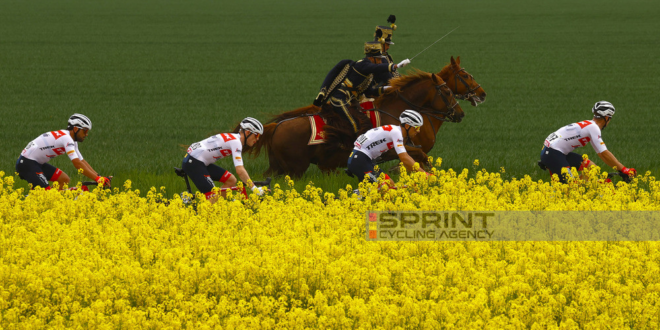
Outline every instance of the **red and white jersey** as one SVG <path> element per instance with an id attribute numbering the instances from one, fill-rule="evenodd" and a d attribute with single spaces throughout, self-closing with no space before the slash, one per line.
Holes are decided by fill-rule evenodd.
<path id="1" fill-rule="evenodd" d="M 41 135 L 29 143 L 20 154 L 27 159 L 33 160 L 41 164 L 47 163 L 51 159 L 66 153 L 71 160 L 77 158 L 83 161 L 83 157 L 78 149 L 78 142 L 74 142 L 68 130 L 58 130 L 45 133 Z"/>
<path id="2" fill-rule="evenodd" d="M 222 133 L 210 137 L 202 141 L 192 144 L 188 149 L 187 153 L 192 157 L 202 162 L 207 166 L 215 162 L 232 154 L 233 161 L 235 166 L 243 166 L 242 155 L 242 145 L 239 134 L 231 133 Z"/>
<path id="3" fill-rule="evenodd" d="M 396 150 L 397 154 L 405 153 L 406 151 L 403 141 L 401 127 L 396 125 L 386 125 L 371 129 L 362 135 L 358 137 L 354 144 L 356 150 L 361 151 L 372 159 L 376 159 L 382 154 L 393 148 Z"/>
<path id="4" fill-rule="evenodd" d="M 572 152 L 575 148 L 582 147 L 590 143 L 597 153 L 601 153 L 607 150 L 607 148 L 601 137 L 601 131 L 598 125 L 592 120 L 587 120 L 576 123 L 567 125 L 561 128 L 547 137 L 544 144 L 547 147 L 560 151 L 565 154 Z"/>

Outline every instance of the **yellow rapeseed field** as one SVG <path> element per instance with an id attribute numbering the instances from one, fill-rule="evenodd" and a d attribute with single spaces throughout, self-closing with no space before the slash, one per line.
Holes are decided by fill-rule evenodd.
<path id="1" fill-rule="evenodd" d="M 214 205 L 202 201 L 195 210 L 176 196 L 164 204 L 163 193 L 154 188 L 143 197 L 126 182 L 124 187 L 83 193 L 36 190 L 28 192 L 12 188 L 15 178 L 0 172 L 0 329 L 81 328 L 124 329 L 140 328 L 197 329 L 288 329 L 321 328 L 399 329 L 478 328 L 504 329 L 655 328 L 660 326 L 660 244 L 653 242 L 368 242 L 365 238 L 365 215 L 367 210 L 660 210 L 660 184 L 648 173 L 627 184 L 604 184 L 596 168 L 587 182 L 534 182 L 528 177 L 503 181 L 501 174 L 476 169 L 459 172 L 432 169 L 436 175 L 427 180 L 423 173 L 401 175 L 403 188 L 380 193 L 371 185 L 360 184 L 362 198 L 349 193 L 355 186 L 331 195 L 310 183 L 304 191 L 276 186 L 266 198 L 251 195 L 248 200 L 222 200 Z"/>

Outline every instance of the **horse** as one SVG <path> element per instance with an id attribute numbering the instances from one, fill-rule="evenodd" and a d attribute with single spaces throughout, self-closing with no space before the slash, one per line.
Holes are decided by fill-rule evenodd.
<path id="1" fill-rule="evenodd" d="M 317 107 L 309 106 L 292 111 L 287 115 L 296 114 L 297 117 L 284 118 L 283 120 L 267 124 L 264 128 L 264 134 L 250 151 L 257 156 L 264 145 L 268 151 L 270 166 L 266 173 L 280 175 L 287 174 L 296 177 L 302 176 L 311 163 L 316 164 L 322 171 L 327 172 L 346 165 L 347 159 L 352 149 L 348 148 L 343 149 L 334 147 L 327 143 L 316 145 L 306 145 L 312 133 L 308 118 L 312 110 L 318 111 Z M 389 89 L 375 101 L 379 111 L 386 115 L 382 116 L 382 125 L 399 124 L 398 119 L 399 114 L 411 106 L 416 107 L 430 119 L 424 125 L 420 134 L 434 134 L 442 121 L 460 122 L 464 113 L 455 99 L 451 90 L 439 75 L 419 71 L 414 74 L 400 77 L 391 80 Z M 424 151 L 418 148 L 408 147 L 411 157 L 422 164 L 427 163 L 427 157 Z M 421 141 L 430 140 L 434 141 L 434 137 L 419 140 Z M 330 106 L 326 104 L 325 109 Z"/>

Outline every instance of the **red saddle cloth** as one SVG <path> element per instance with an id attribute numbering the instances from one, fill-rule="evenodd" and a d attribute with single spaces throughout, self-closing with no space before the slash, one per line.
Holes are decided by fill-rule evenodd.
<path id="1" fill-rule="evenodd" d="M 364 113 L 368 116 L 371 122 L 372 126 L 372 128 L 380 127 L 381 125 L 380 114 L 378 111 L 374 110 L 374 103 L 371 101 L 366 101 L 368 102 L 364 102 L 360 103 L 361 108 Z"/>
<path id="2" fill-rule="evenodd" d="M 310 122 L 310 125 L 312 133 L 309 140 L 308 145 L 313 145 L 320 144 L 325 142 L 325 136 L 324 127 L 326 123 L 325 119 L 318 115 L 313 115 L 308 117 Z M 371 122 L 373 128 L 381 126 L 380 112 L 373 110 L 374 108 L 373 102 L 369 101 L 360 104 L 363 113 L 368 116 Z"/>
<path id="3" fill-rule="evenodd" d="M 312 133 L 309 140 L 308 145 L 314 145 L 324 143 L 325 133 L 323 129 L 326 123 L 322 117 L 318 115 L 313 115 L 308 117 L 310 121 L 311 129 Z"/>

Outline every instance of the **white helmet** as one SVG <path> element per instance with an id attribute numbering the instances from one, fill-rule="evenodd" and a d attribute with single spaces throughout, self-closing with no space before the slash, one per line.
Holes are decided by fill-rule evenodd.
<path id="1" fill-rule="evenodd" d="M 263 126 L 257 119 L 250 117 L 246 117 L 248 118 L 243 119 L 240 124 L 240 127 L 245 130 L 256 134 L 263 135 Z"/>
<path id="2" fill-rule="evenodd" d="M 594 107 L 592 109 L 592 113 L 598 118 L 610 117 L 611 118 L 615 112 L 615 108 L 614 107 L 610 102 L 604 101 L 600 101 L 595 103 Z"/>
<path id="3" fill-rule="evenodd" d="M 400 115 L 399 119 L 401 123 L 401 125 L 406 124 L 407 124 L 414 127 L 419 127 L 423 125 L 423 118 L 417 111 L 411 110 L 406 110 Z"/>
<path id="4" fill-rule="evenodd" d="M 75 113 L 70 117 L 68 121 L 68 125 L 71 127 L 77 127 L 85 129 L 91 130 L 92 126 L 91 120 L 87 117 L 86 116 L 81 114 Z"/>

